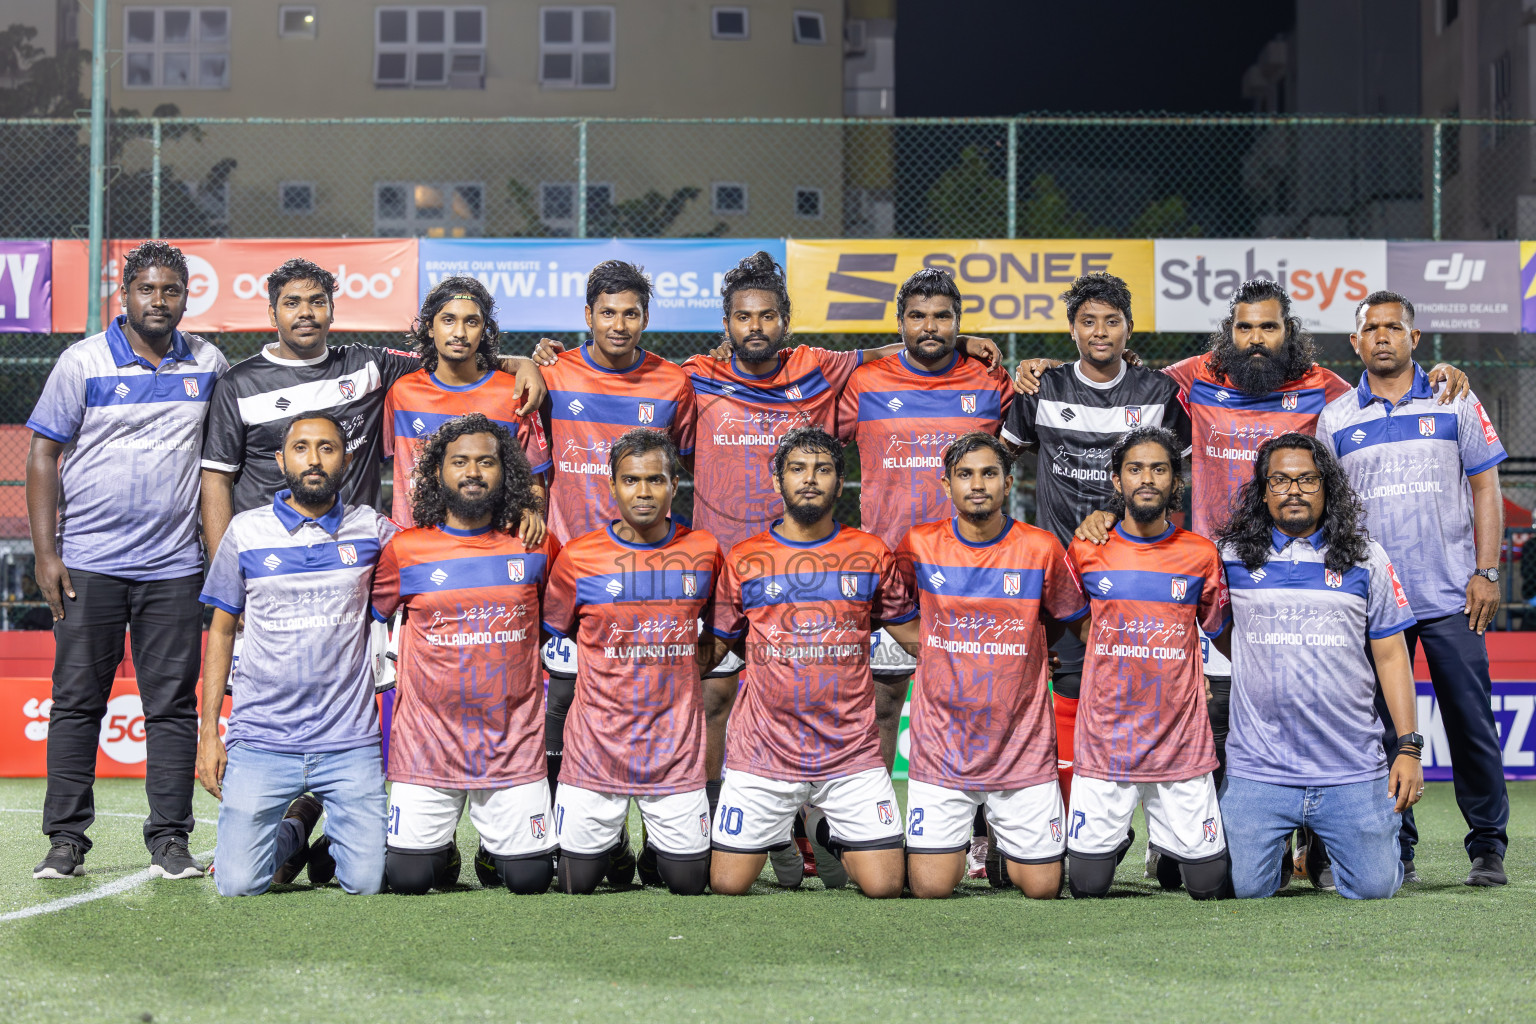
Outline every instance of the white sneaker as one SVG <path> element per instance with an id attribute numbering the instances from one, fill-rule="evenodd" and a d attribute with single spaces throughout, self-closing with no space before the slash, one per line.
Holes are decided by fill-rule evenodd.
<path id="1" fill-rule="evenodd" d="M 839 860 L 821 844 L 817 836 L 818 827 L 826 817 L 820 808 L 811 808 L 806 811 L 805 827 L 811 846 L 819 877 L 827 889 L 839 889 L 845 887 L 848 881 L 847 871 Z"/>
<path id="2" fill-rule="evenodd" d="M 1160 854 L 1149 846 L 1146 851 L 1145 862 L 1144 878 L 1151 880 L 1157 879 L 1157 869 L 1160 858 Z"/>
<path id="3" fill-rule="evenodd" d="M 990 850 L 989 838 L 985 835 L 973 835 L 966 860 L 967 874 L 968 879 L 982 879 L 987 877 L 987 860 Z"/>
<path id="4" fill-rule="evenodd" d="M 768 856 L 778 885 L 785 888 L 794 889 L 800 886 L 804 877 L 804 860 L 797 845 L 792 840 L 787 847 L 777 850 L 770 850 Z"/>

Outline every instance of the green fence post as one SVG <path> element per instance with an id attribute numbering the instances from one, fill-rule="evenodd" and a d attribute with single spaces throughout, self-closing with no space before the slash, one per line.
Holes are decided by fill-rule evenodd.
<path id="1" fill-rule="evenodd" d="M 576 193 L 574 200 L 576 204 L 576 238 L 587 238 L 587 202 L 586 198 L 588 169 L 588 122 L 584 119 L 578 122 L 578 144 Z"/>
<path id="2" fill-rule="evenodd" d="M 107 4 L 98 0 L 93 10 L 92 77 L 90 143 L 88 278 L 86 335 L 97 334 L 102 328 L 101 274 L 103 263 L 104 204 L 106 141 Z"/>
<path id="3" fill-rule="evenodd" d="M 150 227 L 150 238 L 160 239 L 161 235 L 162 162 L 162 121 L 158 117 L 152 121 L 152 165 Z"/>

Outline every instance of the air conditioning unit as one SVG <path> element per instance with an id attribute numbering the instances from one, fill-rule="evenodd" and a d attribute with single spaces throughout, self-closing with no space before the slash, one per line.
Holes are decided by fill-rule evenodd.
<path id="1" fill-rule="evenodd" d="M 452 54 L 447 84 L 449 88 L 482 90 L 484 86 L 484 68 L 485 56 L 483 50 L 470 52 L 456 52 Z"/>

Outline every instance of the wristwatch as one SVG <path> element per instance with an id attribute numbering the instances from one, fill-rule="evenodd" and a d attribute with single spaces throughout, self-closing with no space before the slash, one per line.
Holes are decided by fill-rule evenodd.
<path id="1" fill-rule="evenodd" d="M 1499 570 L 1496 568 L 1480 569 L 1475 570 L 1474 575 L 1483 577 L 1494 583 L 1498 582 L 1500 578 Z"/>
<path id="2" fill-rule="evenodd" d="M 1397 741 L 1399 746 L 1416 746 L 1422 749 L 1425 744 L 1422 734 L 1415 732 L 1398 736 Z"/>

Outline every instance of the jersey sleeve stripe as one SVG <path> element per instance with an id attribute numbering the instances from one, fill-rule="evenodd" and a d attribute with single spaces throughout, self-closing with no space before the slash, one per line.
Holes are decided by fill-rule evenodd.
<path id="1" fill-rule="evenodd" d="M 29 419 L 26 424 L 27 428 L 58 443 L 67 444 L 70 439 L 69 435 L 62 434 L 50 428 L 46 427 L 34 419 Z"/>
<path id="2" fill-rule="evenodd" d="M 1084 604 L 1080 609 L 1068 616 L 1057 621 L 1065 624 L 1069 624 L 1077 621 L 1089 613 L 1090 609 L 1090 605 Z"/>
<path id="3" fill-rule="evenodd" d="M 1388 627 L 1382 627 L 1370 630 L 1368 634 L 1371 640 L 1384 638 L 1404 631 L 1417 624 L 1417 619 L 1410 617 L 1395 625 Z"/>
<path id="4" fill-rule="evenodd" d="M 229 473 L 237 473 L 243 468 L 239 465 L 220 462 L 206 458 L 200 461 L 202 468 L 214 470 Z"/>
<path id="5" fill-rule="evenodd" d="M 1490 469 L 1506 460 L 1508 457 L 1506 452 L 1500 451 L 1491 458 L 1475 466 L 1466 468 L 1465 475 L 1469 477 L 1477 475 Z"/>
<path id="6" fill-rule="evenodd" d="M 236 606 L 223 601 L 205 592 L 199 598 L 201 603 L 207 604 L 225 611 L 231 615 L 240 616 L 244 611 L 243 606 Z"/>

